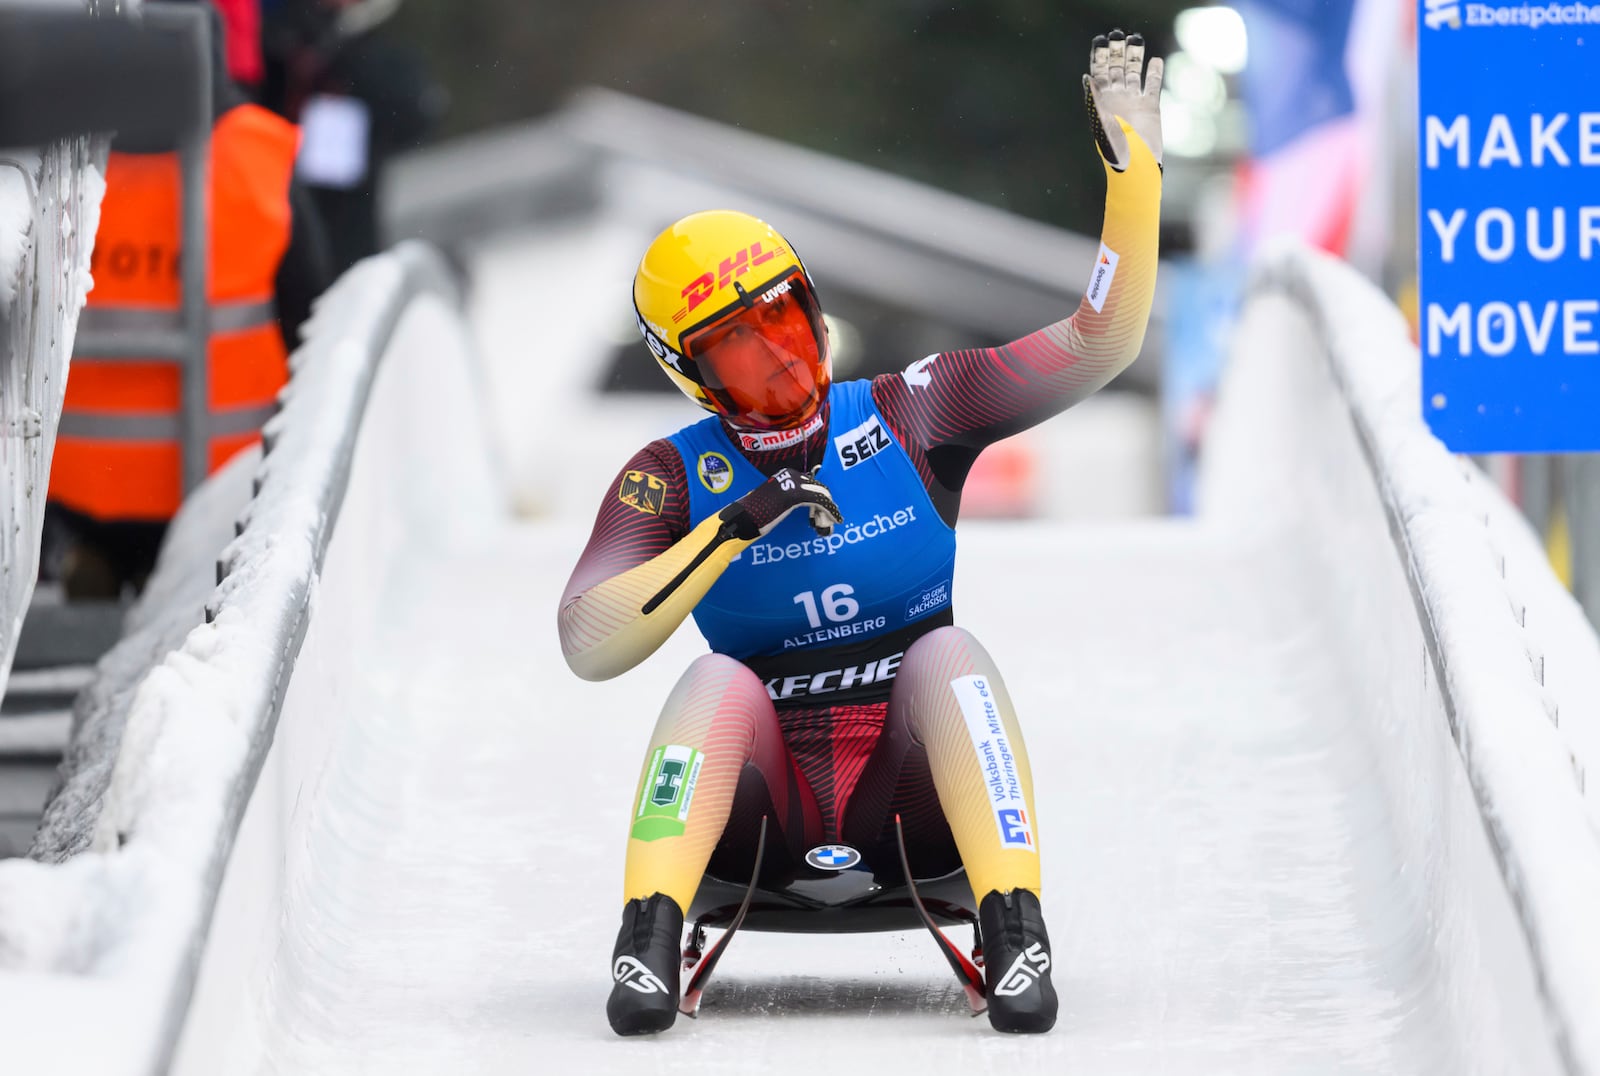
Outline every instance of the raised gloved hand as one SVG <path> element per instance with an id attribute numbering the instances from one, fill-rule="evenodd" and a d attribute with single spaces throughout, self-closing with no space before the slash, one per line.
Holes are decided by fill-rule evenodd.
<path id="1" fill-rule="evenodd" d="M 1145 44 L 1140 34 L 1126 35 L 1118 29 L 1107 35 L 1097 36 L 1092 43 L 1089 73 L 1083 77 L 1086 104 L 1093 124 L 1095 138 L 1101 154 L 1112 168 L 1118 171 L 1125 170 L 1130 160 L 1127 139 L 1117 119 L 1124 120 L 1149 147 L 1159 167 L 1162 161 L 1162 137 L 1159 104 L 1164 65 L 1162 58 L 1151 58 L 1145 71 Z"/>
<path id="2" fill-rule="evenodd" d="M 767 534 L 793 510 L 803 507 L 809 508 L 811 526 L 821 535 L 827 535 L 843 518 L 828 489 L 810 473 L 786 467 L 771 476 L 767 481 L 719 512 L 719 518 L 733 525 L 732 536 L 749 542 Z"/>

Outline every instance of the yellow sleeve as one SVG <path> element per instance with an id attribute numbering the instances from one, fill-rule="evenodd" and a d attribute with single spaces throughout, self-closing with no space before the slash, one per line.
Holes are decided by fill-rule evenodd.
<path id="1" fill-rule="evenodd" d="M 1120 173 L 1105 163 L 1107 187 L 1101 242 L 1084 296 L 1072 316 L 1000 349 L 1009 366 L 1035 382 L 1058 409 L 1065 409 L 1098 390 L 1132 364 L 1141 351 L 1153 303 L 1158 265 L 1162 171 L 1149 147 L 1128 124 L 1119 120 L 1129 147 L 1129 166 Z"/>
<path id="2" fill-rule="evenodd" d="M 1106 164 L 1107 190 L 1101 243 L 1118 257 L 1116 271 L 1098 314 L 1105 320 L 1099 331 L 1099 348 L 1119 372 L 1134 361 L 1141 349 L 1153 304 L 1157 272 L 1163 175 L 1161 169 L 1148 145 L 1128 124 L 1119 120 L 1130 150 L 1129 166 L 1120 173 Z M 1079 313 L 1094 313 L 1094 295 L 1086 294 Z"/>
<path id="3" fill-rule="evenodd" d="M 586 680 L 606 680 L 629 670 L 653 653 L 681 624 L 734 558 L 754 541 L 733 537 L 730 523 L 713 514 L 668 549 L 644 563 L 601 582 L 564 601 L 558 615 L 558 630 L 564 656 L 573 671 Z"/>

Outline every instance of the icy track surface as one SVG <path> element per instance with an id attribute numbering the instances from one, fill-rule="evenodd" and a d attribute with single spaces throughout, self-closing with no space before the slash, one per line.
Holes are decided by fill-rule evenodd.
<path id="1" fill-rule="evenodd" d="M 360 655 L 319 804 L 307 804 L 306 845 L 329 895 L 297 929 L 314 938 L 314 962 L 286 972 L 259 1072 L 807 1072 L 846 1056 L 853 1072 L 936 1060 L 938 1072 L 1452 1072 L 1451 1029 L 1433 1024 L 1426 965 L 1384 948 L 1408 929 L 1387 884 L 1401 870 L 1381 806 L 1360 790 L 1374 768 L 1318 631 L 1319 616 L 1291 588 L 1263 587 L 1262 557 L 1195 524 L 1159 522 L 1085 530 L 1046 526 L 963 526 L 957 614 L 996 654 L 1020 711 L 1036 775 L 1061 1019 L 1050 1036 L 1003 1038 L 975 1019 L 928 937 L 917 933 L 826 937 L 741 934 L 723 962 L 700 1015 L 651 1040 L 617 1040 L 603 1017 L 629 798 L 656 709 L 680 669 L 702 647 L 691 626 L 636 672 L 601 686 L 578 681 L 562 665 L 553 628 L 557 595 L 586 532 L 568 527 L 507 524 L 466 544 L 404 559 L 375 618 L 374 653 Z"/>
<path id="2" fill-rule="evenodd" d="M 1508 600 L 1525 568 L 1491 541 L 1460 470 L 1431 440 L 1384 440 L 1389 479 L 1427 477 L 1407 516 L 1386 513 L 1369 457 L 1300 302 L 1268 291 L 1247 307 L 1207 451 L 1204 512 L 1196 521 L 963 523 L 956 615 L 995 655 L 1017 705 L 1032 759 L 1061 1020 L 1046 1037 L 1002 1037 L 976 1019 L 926 934 L 738 937 L 694 1019 L 649 1039 L 618 1040 L 603 1017 L 633 786 L 659 705 L 703 643 L 688 624 L 642 667 L 604 685 L 582 682 L 563 665 L 554 631 L 559 593 L 585 539 L 592 506 L 522 520 L 506 510 L 475 430 L 463 340 L 451 308 L 432 299 L 408 309 L 375 381 L 273 741 L 233 845 L 173 1068 L 175 1076 L 246 1073 L 813 1072 L 830 1064 L 928 1073 L 1589 1073 L 1594 859 L 1574 772 L 1536 687 L 1538 609 Z M 539 426 L 574 472 L 665 416 L 598 406 L 568 427 Z M 1361 413 L 1415 425 L 1414 394 L 1399 384 Z M 1445 611 L 1433 661 L 1413 580 L 1433 581 L 1425 609 Z M 1388 529 L 1396 518 L 1425 568 L 1411 577 Z M 1451 735 L 1451 720 L 1474 732 L 1476 786 Z M 298 474 L 287 429 L 267 474 Z M 301 389 L 284 419 L 322 398 Z"/>

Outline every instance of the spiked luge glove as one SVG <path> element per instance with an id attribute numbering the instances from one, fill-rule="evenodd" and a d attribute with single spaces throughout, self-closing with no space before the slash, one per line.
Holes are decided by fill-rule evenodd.
<path id="1" fill-rule="evenodd" d="M 1146 69 L 1144 40 L 1139 34 L 1125 35 L 1118 29 L 1107 35 L 1096 36 L 1092 44 L 1089 71 L 1083 78 L 1085 103 L 1092 121 L 1097 145 L 1106 162 L 1117 171 L 1125 171 L 1130 159 L 1130 151 L 1122 123 L 1126 124 L 1149 148 L 1159 166 L 1162 162 L 1162 136 L 1159 106 L 1164 63 L 1160 57 L 1151 58 Z"/>
<path id="2" fill-rule="evenodd" d="M 766 535 L 793 510 L 803 507 L 809 508 L 811 525 L 821 535 L 827 535 L 843 518 L 827 487 L 808 472 L 785 468 L 774 474 L 763 484 L 721 511 L 720 518 L 734 525 L 733 536 L 748 541 Z"/>

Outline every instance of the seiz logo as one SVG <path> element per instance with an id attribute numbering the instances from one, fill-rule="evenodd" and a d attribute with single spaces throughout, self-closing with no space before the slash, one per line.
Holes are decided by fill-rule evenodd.
<path id="1" fill-rule="evenodd" d="M 720 261 L 717 274 L 705 273 L 683 288 L 680 296 L 686 300 L 686 305 L 673 315 L 672 320 L 677 323 L 720 290 L 727 287 L 734 278 L 787 252 L 781 245 L 775 245 L 772 250 L 765 250 L 762 242 L 757 242 Z"/>
<path id="2" fill-rule="evenodd" d="M 790 468 L 784 468 L 776 473 L 773 477 L 777 480 L 780 488 L 785 491 L 793 491 L 796 485 L 793 472 Z"/>
<path id="3" fill-rule="evenodd" d="M 1461 15 L 1457 0 L 1425 0 L 1426 13 L 1423 19 L 1428 28 L 1436 30 L 1443 28 L 1459 29 L 1461 25 Z"/>
<path id="4" fill-rule="evenodd" d="M 869 420 L 834 439 L 835 446 L 844 469 L 849 469 L 890 446 L 890 438 L 875 414 Z"/>
<path id="5" fill-rule="evenodd" d="M 1004 997 L 1015 997 L 1032 988 L 1051 966 L 1051 959 L 1042 942 L 1036 942 L 1017 957 L 1006 971 L 992 991 L 996 995 Z"/>
<path id="6" fill-rule="evenodd" d="M 665 984 L 640 961 L 636 957 L 624 955 L 617 958 L 613 968 L 614 981 L 635 991 L 645 994 L 659 993 L 664 994 L 670 993 Z"/>
<path id="7" fill-rule="evenodd" d="M 1003 846 L 1020 846 L 1028 848 L 1033 847 L 1033 839 L 1025 808 L 1003 808 L 996 812 Z"/>

